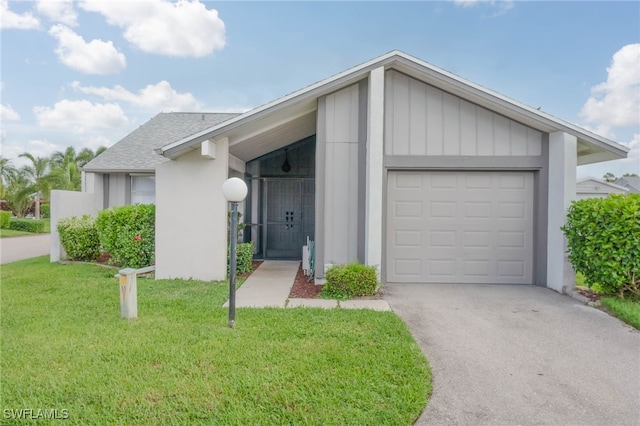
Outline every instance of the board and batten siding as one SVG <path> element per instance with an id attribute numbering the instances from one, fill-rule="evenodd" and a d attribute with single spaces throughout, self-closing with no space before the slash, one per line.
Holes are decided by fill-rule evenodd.
<path id="1" fill-rule="evenodd" d="M 324 196 L 322 200 L 318 200 L 317 206 L 323 210 L 323 233 L 324 239 L 323 260 L 324 264 L 335 263 L 346 263 L 357 259 L 358 249 L 358 181 L 359 85 L 355 84 L 321 98 L 319 102 L 319 117 L 324 117 L 324 121 L 318 123 L 319 128 L 317 143 L 321 146 L 318 152 L 323 152 Z"/>
<path id="2" fill-rule="evenodd" d="M 385 99 L 385 155 L 472 156 L 542 156 L 542 133 L 503 116 L 469 102 L 394 70 L 388 70 L 386 74 Z"/>

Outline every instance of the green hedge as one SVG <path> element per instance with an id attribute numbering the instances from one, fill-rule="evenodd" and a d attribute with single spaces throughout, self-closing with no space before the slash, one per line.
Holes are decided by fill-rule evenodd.
<path id="1" fill-rule="evenodd" d="M 62 219 L 58 222 L 57 227 L 60 236 L 60 240 L 68 258 L 72 260 L 93 261 L 97 259 L 101 252 L 101 247 L 95 223 L 95 219 L 86 215 L 81 218 L 74 217 Z"/>
<path id="2" fill-rule="evenodd" d="M 12 214 L 11 212 L 7 211 L 0 211 L 0 228 L 3 229 L 10 229 L 10 225 Z"/>
<path id="3" fill-rule="evenodd" d="M 112 262 L 125 267 L 138 268 L 154 264 L 155 260 L 155 205 L 148 205 L 136 204 L 136 205 L 117 207 L 101 211 L 96 220 L 97 232 L 103 249 L 111 255 Z"/>
<path id="4" fill-rule="evenodd" d="M 11 219 L 9 228 L 13 230 L 28 232 L 33 233 L 45 233 L 45 225 L 44 221 L 39 220 L 27 219 Z"/>
<path id="5" fill-rule="evenodd" d="M 43 218 L 50 218 L 50 204 L 41 204 L 40 207 L 40 217 Z"/>
<path id="6" fill-rule="evenodd" d="M 237 244 L 236 248 L 237 260 L 236 270 L 237 274 L 241 274 L 251 272 L 253 268 L 252 264 L 253 258 L 253 245 L 251 242 L 245 243 Z M 230 270 L 230 246 L 227 246 L 227 272 L 231 271 Z"/>
<path id="7" fill-rule="evenodd" d="M 606 198 L 593 198 L 576 201 L 569 208 L 566 225 L 562 229 L 567 238 L 570 260 L 575 271 L 584 274 L 586 284 L 591 287 L 596 283 L 605 294 L 623 297 L 631 293 L 640 296 L 640 194 L 631 194 L 627 195 L 612 195 Z"/>
<path id="8" fill-rule="evenodd" d="M 347 299 L 357 297 L 374 295 L 379 287 L 379 282 L 377 278 L 377 272 L 374 266 L 363 265 L 358 262 L 354 262 L 346 265 L 334 265 L 327 271 L 325 276 L 326 282 L 322 292 L 323 297 L 341 299 Z"/>

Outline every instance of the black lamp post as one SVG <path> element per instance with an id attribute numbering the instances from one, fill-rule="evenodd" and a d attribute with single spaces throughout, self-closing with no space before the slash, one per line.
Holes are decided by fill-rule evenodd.
<path id="1" fill-rule="evenodd" d="M 229 285 L 229 327 L 233 328 L 235 324 L 235 306 L 236 284 L 237 255 L 236 250 L 237 243 L 238 217 L 237 211 L 238 203 L 244 200 L 247 194 L 248 190 L 246 183 L 240 178 L 235 177 L 229 179 L 224 182 L 222 189 L 224 197 L 231 203 L 231 218 L 230 241 L 230 262 Z"/>

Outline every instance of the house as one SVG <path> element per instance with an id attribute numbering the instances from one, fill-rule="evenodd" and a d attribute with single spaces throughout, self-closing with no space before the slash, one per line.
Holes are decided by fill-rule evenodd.
<path id="1" fill-rule="evenodd" d="M 625 176 L 620 178 L 616 181 L 616 185 L 624 187 L 628 189 L 629 193 L 640 193 L 640 176 Z"/>
<path id="2" fill-rule="evenodd" d="M 534 284 L 561 291 L 572 284 L 572 270 L 566 258 L 564 237 L 561 230 L 568 206 L 576 194 L 576 166 L 626 157 L 628 149 L 606 138 L 522 104 L 399 51 L 393 51 L 252 110 L 221 120 L 182 137 L 176 134 L 143 141 L 130 135 L 85 167 L 84 194 L 55 193 L 56 217 L 96 211 L 117 201 L 134 202 L 137 196 L 134 186 L 138 176 L 155 177 L 156 229 L 156 276 L 220 280 L 226 276 L 227 205 L 220 188 L 228 176 L 243 176 L 250 190 L 244 205 L 245 239 L 253 241 L 257 256 L 267 259 L 299 259 L 307 237 L 315 241 L 316 276 L 321 280 L 328 265 L 357 260 L 378 267 L 382 282 L 415 283 L 489 283 Z M 146 158 L 137 170 L 130 161 L 138 155 Z M 151 182 L 144 190 L 151 197 Z"/>
<path id="3" fill-rule="evenodd" d="M 576 199 L 593 198 L 604 198 L 611 194 L 627 194 L 629 190 L 622 186 L 604 181 L 593 177 L 578 179 L 576 186 Z"/>

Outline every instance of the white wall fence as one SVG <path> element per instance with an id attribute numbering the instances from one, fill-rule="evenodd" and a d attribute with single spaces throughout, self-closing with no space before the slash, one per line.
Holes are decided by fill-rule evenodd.
<path id="1" fill-rule="evenodd" d="M 51 217 L 51 238 L 50 261 L 57 262 L 66 256 L 60 242 L 60 238 L 57 229 L 57 224 L 60 219 L 76 216 L 81 217 L 84 215 L 90 215 L 95 217 L 100 210 L 99 203 L 102 199 L 98 200 L 98 194 L 84 192 L 57 190 L 52 190 L 51 195 L 50 211 Z"/>

